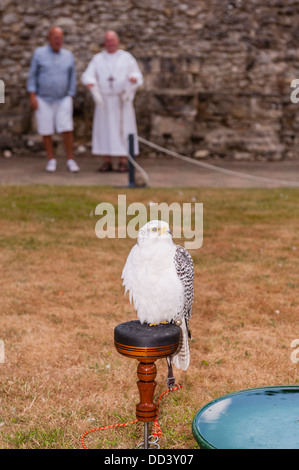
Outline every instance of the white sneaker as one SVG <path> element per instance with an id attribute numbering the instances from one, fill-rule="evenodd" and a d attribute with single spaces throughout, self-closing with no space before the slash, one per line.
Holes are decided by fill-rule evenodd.
<path id="1" fill-rule="evenodd" d="M 57 162 L 55 158 L 50 158 L 52 159 L 49 159 L 46 167 L 46 171 L 49 172 L 55 172 L 57 167 Z"/>
<path id="2" fill-rule="evenodd" d="M 80 171 L 80 169 L 76 162 L 72 159 L 68 159 L 67 162 L 67 168 L 70 172 L 74 172 L 75 173 Z"/>

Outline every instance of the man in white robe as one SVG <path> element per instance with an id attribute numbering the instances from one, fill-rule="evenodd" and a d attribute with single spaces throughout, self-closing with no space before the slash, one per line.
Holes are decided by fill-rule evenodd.
<path id="1" fill-rule="evenodd" d="M 120 157 L 118 171 L 127 171 L 128 138 L 129 134 L 134 134 L 134 152 L 137 156 L 139 152 L 136 119 L 133 102 L 137 88 L 143 84 L 143 77 L 136 60 L 129 52 L 119 49 L 119 38 L 116 32 L 107 30 L 104 40 L 105 50 L 94 56 L 82 76 L 82 82 L 91 90 L 95 103 L 92 133 L 92 154 L 104 156 L 104 162 L 100 170 L 104 172 L 113 170 L 111 157 Z"/>

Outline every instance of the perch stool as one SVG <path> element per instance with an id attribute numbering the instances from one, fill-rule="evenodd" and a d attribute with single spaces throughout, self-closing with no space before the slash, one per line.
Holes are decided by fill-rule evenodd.
<path id="1" fill-rule="evenodd" d="M 157 372 L 155 361 L 158 359 L 170 357 L 175 353 L 179 345 L 181 330 L 179 326 L 172 324 L 161 324 L 154 326 L 150 326 L 147 324 L 141 324 L 139 320 L 122 323 L 115 327 L 114 334 L 114 343 L 117 350 L 120 354 L 130 358 L 137 359 L 139 362 L 137 369 L 138 382 L 137 382 L 140 398 L 140 403 L 136 405 L 136 418 L 144 423 L 144 448 L 148 449 L 148 422 L 154 421 L 157 416 L 157 407 L 153 400 L 154 393 L 156 385 L 155 379 Z"/>

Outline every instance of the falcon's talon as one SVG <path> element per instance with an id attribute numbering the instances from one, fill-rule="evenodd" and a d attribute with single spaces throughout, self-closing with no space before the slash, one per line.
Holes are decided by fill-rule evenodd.
<path id="1" fill-rule="evenodd" d="M 171 390 L 174 388 L 175 384 L 175 377 L 168 377 L 166 380 L 166 382 L 170 391 Z"/>
<path id="2" fill-rule="evenodd" d="M 149 323 L 151 324 L 147 324 L 150 326 L 157 326 L 157 323 Z"/>
<path id="3" fill-rule="evenodd" d="M 167 321 L 164 321 L 160 322 L 160 324 L 169 324 L 169 322 Z"/>

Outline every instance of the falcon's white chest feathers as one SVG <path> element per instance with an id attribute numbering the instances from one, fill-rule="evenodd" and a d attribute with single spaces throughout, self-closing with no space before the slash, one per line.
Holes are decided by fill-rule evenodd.
<path id="1" fill-rule="evenodd" d="M 139 319 L 141 323 L 159 323 L 163 321 L 171 321 L 182 312 L 184 297 L 183 285 L 179 279 L 175 268 L 174 261 L 176 247 L 170 240 L 161 240 L 148 246 L 143 246 L 135 245 L 130 253 L 125 267 L 123 272 L 124 286 L 129 291 L 130 297 L 130 301 L 133 301 Z"/>

